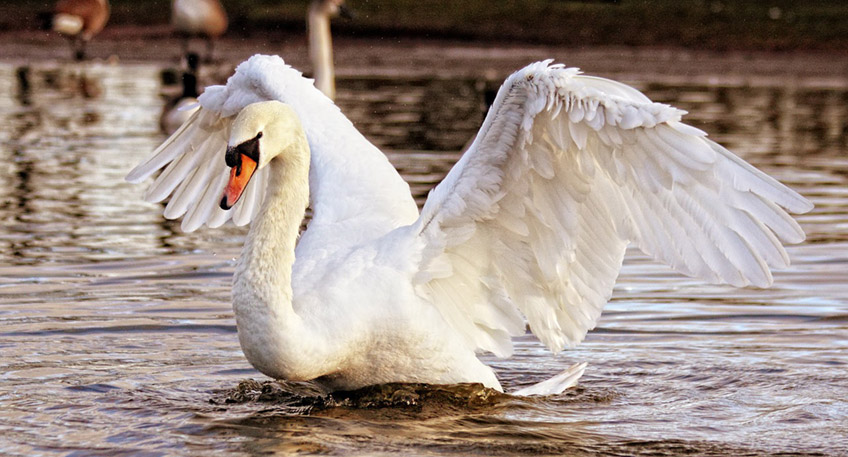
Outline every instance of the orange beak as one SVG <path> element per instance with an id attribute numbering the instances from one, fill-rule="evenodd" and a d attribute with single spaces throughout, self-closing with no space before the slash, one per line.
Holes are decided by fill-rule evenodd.
<path id="1" fill-rule="evenodd" d="M 226 211 L 231 208 L 236 204 L 257 168 L 257 162 L 244 154 L 238 154 L 239 158 L 238 163 L 231 168 L 229 180 L 225 188 L 223 196 L 219 206 Z"/>

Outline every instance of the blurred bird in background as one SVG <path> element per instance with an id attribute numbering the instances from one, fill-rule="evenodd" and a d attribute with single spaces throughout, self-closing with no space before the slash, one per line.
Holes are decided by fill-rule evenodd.
<path id="1" fill-rule="evenodd" d="M 205 38 L 207 45 L 207 53 L 205 58 L 207 62 L 212 61 L 214 54 L 214 41 L 225 33 L 228 27 L 228 17 L 219 0 L 173 0 L 171 22 L 175 32 L 183 38 L 183 55 L 187 55 L 189 51 L 189 42 L 191 38 L 196 37 Z"/>
<path id="2" fill-rule="evenodd" d="M 174 132 L 200 107 L 197 98 L 199 94 L 198 88 L 199 56 L 195 53 L 188 53 L 186 56 L 186 67 L 182 74 L 182 91 L 180 95 L 171 99 L 163 108 L 160 118 L 160 127 L 163 132 L 170 135 Z"/>
<path id="3" fill-rule="evenodd" d="M 52 30 L 71 39 L 73 58 L 79 60 L 85 60 L 85 49 L 88 42 L 104 28 L 109 18 L 110 10 L 108 0 L 59 0 L 55 6 L 51 26 Z"/>
<path id="4" fill-rule="evenodd" d="M 335 85 L 332 43 L 330 28 L 330 18 L 338 16 L 352 19 L 352 13 L 344 4 L 344 0 L 313 0 L 310 6 L 307 17 L 310 59 L 313 65 L 313 76 L 315 80 L 315 86 L 331 99 L 335 99 Z"/>

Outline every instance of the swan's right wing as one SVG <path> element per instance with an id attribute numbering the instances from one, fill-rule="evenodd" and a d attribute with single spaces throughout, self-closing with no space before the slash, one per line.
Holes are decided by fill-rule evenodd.
<path id="1" fill-rule="evenodd" d="M 224 86 L 208 87 L 200 99 L 201 107 L 176 131 L 143 162 L 136 166 L 126 177 L 129 182 L 140 183 L 158 171 L 162 171 L 144 194 L 144 200 L 151 202 L 163 201 L 171 195 L 163 214 L 168 219 L 184 218 L 181 227 L 184 232 L 194 231 L 203 225 L 217 227 L 232 219 L 236 225 L 244 225 L 250 222 L 259 210 L 266 188 L 268 168 L 259 170 L 254 176 L 241 199 L 229 210 L 222 210 L 219 206 L 229 172 L 224 159 L 230 129 L 235 113 L 248 104 L 258 100 L 257 94 L 246 92 L 230 93 L 228 97 L 221 97 Z"/>
<path id="2" fill-rule="evenodd" d="M 278 56 L 256 56 L 239 65 L 225 86 L 208 86 L 199 98 L 200 108 L 143 162 L 136 166 L 126 177 L 128 182 L 139 183 L 162 170 L 143 196 L 147 202 L 160 202 L 171 196 L 163 215 L 170 220 L 183 217 L 182 230 L 190 233 L 204 225 L 216 228 L 231 219 L 237 225 L 246 225 L 256 216 L 263 200 L 268 180 L 268 168 L 257 171 L 239 201 L 229 210 L 222 210 L 219 205 L 229 173 L 224 158 L 231 126 L 236 114 L 251 103 L 270 100 L 284 100 L 284 91 L 308 93 L 316 92 L 310 81 L 301 77 L 300 73 L 286 65 Z"/>
<path id="3" fill-rule="evenodd" d="M 507 356 L 512 348 L 510 335 L 523 334 L 525 317 L 535 335 L 554 351 L 577 344 L 596 323 L 611 294 L 628 242 L 680 272 L 712 282 L 767 287 L 773 280 L 768 266 L 787 266 L 789 259 L 781 243 L 800 243 L 805 234 L 787 212 L 806 212 L 812 207 L 808 201 L 705 137 L 705 133 L 679 122 L 683 111 L 651 101 L 637 90 L 613 81 L 578 75 L 578 71 L 542 62 L 528 67 L 507 78 L 473 145 L 429 197 L 415 228 L 424 247 L 416 279 L 418 293 L 435 305 L 472 347 Z"/>

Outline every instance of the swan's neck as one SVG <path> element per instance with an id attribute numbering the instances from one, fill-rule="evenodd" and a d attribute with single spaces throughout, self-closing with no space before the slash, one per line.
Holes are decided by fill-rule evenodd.
<path id="1" fill-rule="evenodd" d="M 331 99 L 335 98 L 335 89 L 333 59 L 330 26 L 330 21 L 322 1 L 314 1 L 310 7 L 308 15 L 309 51 L 313 66 L 316 87 Z"/>
<path id="2" fill-rule="evenodd" d="M 309 158 L 308 147 L 304 136 L 300 134 L 295 148 L 302 149 L 286 156 L 297 155 L 298 159 L 273 159 L 269 164 L 269 181 L 262 208 L 250 229 L 234 275 L 233 301 L 240 342 L 244 353 L 253 366 L 271 377 L 293 379 L 303 377 L 298 347 L 308 341 L 300 317 L 293 310 L 291 279 L 298 233 L 309 198 L 308 170 Z"/>

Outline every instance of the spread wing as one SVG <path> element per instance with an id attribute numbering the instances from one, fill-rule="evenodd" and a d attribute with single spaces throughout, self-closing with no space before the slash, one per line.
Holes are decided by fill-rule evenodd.
<path id="1" fill-rule="evenodd" d="M 655 103 L 631 87 L 608 80 L 580 75 L 578 71 L 545 62 L 530 65 L 506 80 L 474 143 L 426 202 L 416 228 L 425 246 L 416 283 L 418 293 L 433 302 L 473 347 L 505 356 L 512 352 L 511 335 L 524 333 L 524 317 L 535 335 L 554 352 L 579 343 L 594 326 L 611 294 L 628 242 L 684 274 L 711 282 L 766 287 L 772 283 L 771 267 L 785 267 L 790 262 L 782 244 L 802 242 L 804 233 L 788 213 L 806 212 L 813 206 L 805 199 L 707 138 L 704 132 L 679 122 L 684 112 L 667 105 Z"/>

